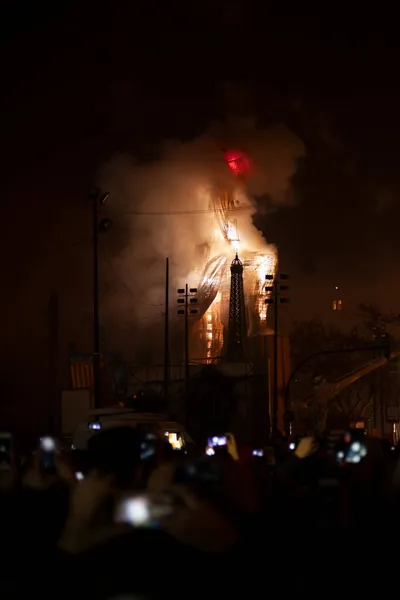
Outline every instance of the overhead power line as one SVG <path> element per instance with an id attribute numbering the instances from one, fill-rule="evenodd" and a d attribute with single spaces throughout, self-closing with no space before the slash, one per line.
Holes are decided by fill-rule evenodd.
<path id="1" fill-rule="evenodd" d="M 142 212 L 136 211 L 118 211 L 118 214 L 124 215 L 143 216 L 171 216 L 180 215 L 203 214 L 211 214 L 215 213 L 215 209 L 213 208 L 211 209 L 185 210 L 179 211 L 172 211 L 168 212 L 160 211 L 146 211 Z M 255 210 L 255 207 L 251 206 L 247 206 L 243 207 L 236 207 L 228 210 L 229 213 L 250 210 Z"/>

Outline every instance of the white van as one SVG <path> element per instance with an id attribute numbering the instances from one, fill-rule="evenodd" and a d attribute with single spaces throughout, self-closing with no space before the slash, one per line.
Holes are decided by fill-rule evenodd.
<path id="1" fill-rule="evenodd" d="M 113 407 L 114 408 L 98 409 L 89 411 L 87 421 L 79 424 L 72 437 L 71 444 L 71 450 L 86 450 L 88 445 L 89 439 L 104 429 L 129 426 L 135 428 L 139 426 L 144 428 L 148 431 L 154 433 L 167 441 L 172 445 L 174 449 L 181 449 L 193 442 L 182 425 L 174 421 L 169 421 L 165 415 L 148 413 L 138 413 L 129 408 Z"/>

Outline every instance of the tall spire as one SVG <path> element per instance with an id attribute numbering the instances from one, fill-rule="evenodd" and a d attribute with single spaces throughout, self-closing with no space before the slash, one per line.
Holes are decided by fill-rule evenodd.
<path id="1" fill-rule="evenodd" d="M 227 354 L 226 358 L 231 361 L 240 361 L 244 359 L 244 347 L 246 332 L 245 305 L 244 297 L 243 276 L 243 265 L 236 252 L 235 257 L 231 264 L 231 277 L 230 294 Z"/>

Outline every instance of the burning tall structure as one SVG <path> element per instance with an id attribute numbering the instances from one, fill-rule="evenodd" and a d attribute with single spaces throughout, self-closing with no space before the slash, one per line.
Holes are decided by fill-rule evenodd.
<path id="1" fill-rule="evenodd" d="M 247 336 L 254 336 L 266 330 L 265 276 L 276 273 L 277 249 L 267 242 L 263 233 L 254 224 L 253 217 L 259 210 L 293 202 L 291 179 L 296 170 L 298 158 L 304 155 L 304 146 L 296 136 L 281 124 L 262 130 L 250 118 L 216 125 L 208 134 L 186 142 L 170 141 L 160 148 L 159 159 L 152 162 L 138 162 L 128 155 L 116 155 L 103 166 L 97 183 L 103 189 L 111 190 L 112 201 L 107 207 L 107 214 L 113 221 L 113 234 L 101 240 L 102 262 L 101 319 L 106 337 L 106 346 L 116 348 L 128 360 L 137 364 L 161 364 L 163 360 L 162 314 L 165 296 L 165 257 L 170 258 L 170 314 L 172 322 L 176 312 L 176 298 L 173 292 L 187 284 L 198 289 L 199 318 L 191 324 L 191 359 L 205 359 L 208 363 L 224 354 L 227 337 L 230 276 L 230 265 L 237 252 L 243 266 L 243 278 L 246 313 Z M 178 317 L 171 325 L 171 361 L 178 365 L 183 355 L 183 322 Z M 229 150 L 221 151 L 222 147 L 235 148 L 238 143 L 243 151 Z M 261 223 L 266 230 L 267 219 Z"/>
<path id="2" fill-rule="evenodd" d="M 245 329 L 246 323 L 244 294 L 243 281 L 243 265 L 237 254 L 230 265 L 231 279 L 229 305 L 229 325 L 228 329 L 227 358 L 232 361 L 243 361 L 245 357 L 245 341 L 246 333 Z"/>
<path id="3" fill-rule="evenodd" d="M 206 363 L 215 362 L 220 358 L 224 347 L 224 338 L 228 323 L 228 307 L 230 296 L 230 270 L 232 258 L 237 257 L 239 252 L 241 257 L 240 268 L 243 275 L 246 312 L 246 335 L 251 336 L 261 333 L 266 328 L 267 310 L 264 291 L 265 279 L 267 275 L 275 275 L 277 264 L 277 253 L 275 248 L 266 244 L 264 251 L 253 251 L 246 238 L 246 232 L 241 232 L 238 223 L 237 215 L 252 208 L 245 191 L 245 180 L 250 167 L 250 161 L 243 153 L 236 151 L 225 151 L 224 156 L 228 166 L 234 177 L 234 184 L 230 191 L 221 191 L 210 199 L 210 209 L 213 215 L 210 240 L 206 248 L 207 261 L 199 282 L 199 301 L 201 320 L 194 328 L 194 333 L 199 336 L 200 346 L 195 344 L 200 352 L 200 357 L 204 357 Z"/>

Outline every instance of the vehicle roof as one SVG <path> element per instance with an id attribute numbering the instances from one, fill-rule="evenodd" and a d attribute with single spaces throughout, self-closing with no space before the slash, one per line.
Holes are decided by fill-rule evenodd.
<path id="1" fill-rule="evenodd" d="M 127 425 L 125 426 L 148 425 L 155 425 L 160 427 L 167 431 L 175 432 L 184 431 L 184 426 L 174 421 L 154 420 L 149 420 L 143 419 L 139 420 L 135 419 L 121 418 L 116 415 L 114 417 L 98 421 L 108 428 L 116 426 L 120 426 Z M 86 422 L 85 425 L 86 428 Z"/>
<path id="2" fill-rule="evenodd" d="M 183 425 L 175 421 L 169 420 L 166 415 L 162 414 L 146 413 L 138 413 L 130 409 L 122 409 L 117 407 L 110 409 L 98 409 L 93 411 L 89 411 L 88 419 L 90 423 L 91 418 L 102 423 L 110 424 L 110 422 L 117 424 L 131 423 L 132 424 L 152 424 L 161 426 L 167 430 L 183 431 L 184 429 Z"/>
<path id="3" fill-rule="evenodd" d="M 146 419 L 147 414 L 131 413 L 131 416 L 140 416 L 140 419 L 128 418 L 129 414 L 122 417 L 118 414 L 113 414 L 107 415 L 105 419 L 101 418 L 96 421 L 102 424 L 102 430 L 111 428 L 124 426 L 135 427 L 142 424 L 144 425 L 153 426 L 157 429 L 172 433 L 182 433 L 187 443 L 193 443 L 192 439 L 187 433 L 183 425 L 173 421 L 169 421 L 165 420 L 165 416 L 157 415 L 158 418 Z M 72 442 L 75 448 L 82 449 L 87 447 L 87 443 L 89 439 L 101 431 L 88 429 L 88 421 L 79 424 L 72 437 Z M 156 415 L 150 415 L 153 417 Z"/>

